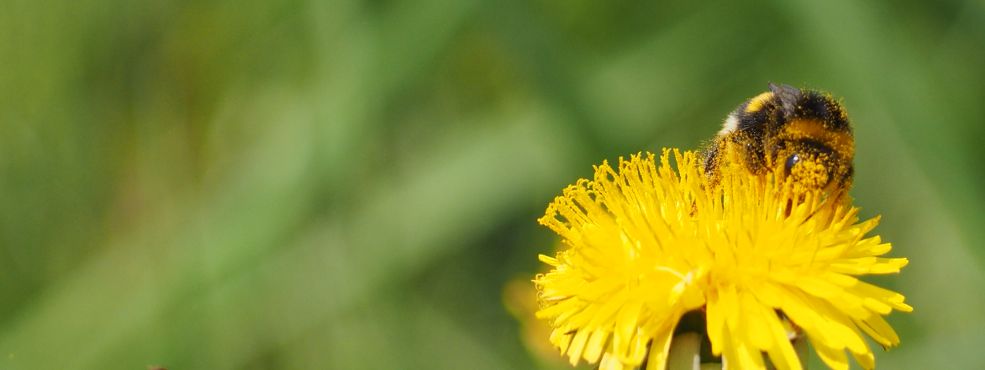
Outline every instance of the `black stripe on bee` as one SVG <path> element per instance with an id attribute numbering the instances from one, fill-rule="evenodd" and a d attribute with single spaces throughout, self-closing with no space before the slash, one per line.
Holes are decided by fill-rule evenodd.
<path id="1" fill-rule="evenodd" d="M 794 147 L 799 148 L 805 148 L 809 150 L 813 150 L 815 154 L 829 155 L 833 156 L 837 154 L 831 147 L 824 143 L 820 141 L 813 139 L 808 138 L 806 139 L 798 139 L 792 141 L 795 143 Z"/>
<path id="2" fill-rule="evenodd" d="M 834 131 L 844 132 L 850 130 L 850 126 L 847 120 L 847 116 L 838 102 L 828 95 L 815 91 L 806 91 L 797 106 L 794 118 L 815 118 L 823 121 L 827 128 Z"/>

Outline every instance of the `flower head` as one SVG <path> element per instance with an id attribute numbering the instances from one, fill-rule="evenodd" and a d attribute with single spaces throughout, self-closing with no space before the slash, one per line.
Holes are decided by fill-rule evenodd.
<path id="1" fill-rule="evenodd" d="M 792 331 L 807 336 L 823 361 L 832 368 L 848 369 L 846 350 L 865 368 L 874 368 L 874 358 L 862 332 L 887 349 L 900 343 L 898 336 L 882 317 L 894 310 L 911 312 L 902 295 L 859 280 L 861 275 L 897 273 L 908 261 L 904 258 L 882 258 L 892 246 L 866 234 L 878 224 L 878 218 L 859 222 L 857 208 L 817 191 L 803 191 L 770 175 L 756 176 L 740 171 L 725 171 L 717 186 L 709 186 L 695 153 L 673 151 L 677 169 L 670 166 L 670 150 L 665 150 L 656 164 L 652 153 L 620 160 L 617 171 L 604 162 L 595 168 L 594 180 L 580 180 L 552 202 L 539 222 L 559 234 L 566 245 L 555 257 L 539 256 L 552 270 L 535 278 L 541 308 L 536 315 L 552 324 L 551 342 L 575 364 L 580 360 L 599 364 L 602 370 L 631 368 L 646 363 L 646 369 L 663 369 L 674 330 L 685 312 L 703 312 L 712 353 L 738 369 L 765 369 L 763 352 L 778 369 L 800 369 L 800 362 L 789 339 Z"/>

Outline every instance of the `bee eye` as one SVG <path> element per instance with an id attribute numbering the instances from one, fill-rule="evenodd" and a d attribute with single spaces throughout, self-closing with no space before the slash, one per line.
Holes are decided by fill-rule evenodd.
<path id="1" fill-rule="evenodd" d="M 797 153 L 790 155 L 787 159 L 785 163 L 785 171 L 788 175 L 789 174 L 794 166 L 795 165 L 800 162 L 801 159 Z"/>

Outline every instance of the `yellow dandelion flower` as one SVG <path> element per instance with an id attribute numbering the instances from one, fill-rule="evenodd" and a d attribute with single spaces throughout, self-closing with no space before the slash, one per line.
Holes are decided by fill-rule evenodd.
<path id="1" fill-rule="evenodd" d="M 802 365 L 790 341 L 792 329 L 807 337 L 822 360 L 833 369 L 848 369 L 847 349 L 864 369 L 874 368 L 874 356 L 862 332 L 887 349 L 900 343 L 897 335 L 883 318 L 893 310 L 911 312 L 902 295 L 859 280 L 861 275 L 897 273 L 908 261 L 904 258 L 882 258 L 892 247 L 877 236 L 865 236 L 878 224 L 878 218 L 859 222 L 858 209 L 843 202 L 836 202 L 817 191 L 795 191 L 789 182 L 733 171 L 722 176 L 719 186 L 707 187 L 696 153 L 673 151 L 677 170 L 670 165 L 670 150 L 664 150 L 658 166 L 652 153 L 619 160 L 618 172 L 606 163 L 595 167 L 594 181 L 582 179 L 570 186 L 550 204 L 539 222 L 559 234 L 566 245 L 555 257 L 539 256 L 552 270 L 535 278 L 540 306 L 537 316 L 553 325 L 550 341 L 575 364 L 581 360 L 598 364 L 601 370 L 628 369 L 646 364 L 646 369 L 664 369 L 675 328 L 685 312 L 703 312 L 712 353 L 733 369 L 766 369 L 763 353 L 777 369 L 799 369 Z"/>

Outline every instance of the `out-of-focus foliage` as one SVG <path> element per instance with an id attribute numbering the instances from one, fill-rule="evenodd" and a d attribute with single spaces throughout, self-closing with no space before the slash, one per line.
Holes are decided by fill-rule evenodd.
<path id="1" fill-rule="evenodd" d="M 902 347 L 876 356 L 881 369 L 985 368 L 984 228 L 985 184 L 985 5 L 979 1 L 670 2 L 620 1 L 230 1 L 109 1 L 48 2 L 1 0 L 0 17 L 0 369 L 141 369 L 153 364 L 175 369 L 516 369 L 559 366 L 527 351 L 520 326 L 501 301 L 507 282 L 540 270 L 535 255 L 552 251 L 554 236 L 534 223 L 552 196 L 606 158 L 669 146 L 696 148 L 712 136 L 726 112 L 773 81 L 828 90 L 843 98 L 855 123 L 858 147 L 855 196 L 867 215 L 884 214 L 879 232 L 912 261 L 903 274 L 878 281 L 905 294 L 916 312 L 889 317 L 903 337 Z"/>

